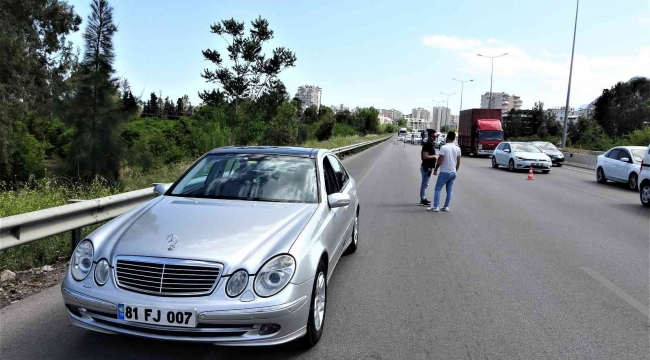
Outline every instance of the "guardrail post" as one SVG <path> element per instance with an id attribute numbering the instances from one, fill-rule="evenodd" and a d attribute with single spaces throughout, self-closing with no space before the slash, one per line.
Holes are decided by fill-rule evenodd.
<path id="1" fill-rule="evenodd" d="M 71 231 L 71 251 L 74 252 L 74 251 L 81 240 L 81 228 L 77 228 L 72 230 Z M 77 203 L 82 201 L 84 200 L 72 199 L 68 199 L 68 204 Z"/>

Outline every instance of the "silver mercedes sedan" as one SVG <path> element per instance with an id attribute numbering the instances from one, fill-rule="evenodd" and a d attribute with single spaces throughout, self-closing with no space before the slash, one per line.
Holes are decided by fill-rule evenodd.
<path id="1" fill-rule="evenodd" d="M 298 340 L 307 347 L 315 345 L 322 335 L 326 314 L 327 284 L 341 256 L 355 252 L 358 246 L 359 216 L 360 209 L 355 182 L 335 155 L 323 149 L 262 147 L 229 147 L 214 150 L 201 157 L 173 184 L 157 185 L 155 190 L 162 195 L 112 220 L 91 234 L 76 247 L 61 289 L 72 323 L 83 328 L 110 334 L 123 334 L 163 340 L 204 342 L 226 345 L 272 345 Z"/>

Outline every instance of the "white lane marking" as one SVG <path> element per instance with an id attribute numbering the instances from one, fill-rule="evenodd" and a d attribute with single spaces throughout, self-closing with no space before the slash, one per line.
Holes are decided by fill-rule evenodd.
<path id="1" fill-rule="evenodd" d="M 594 195 L 611 200 L 620 202 L 620 200 L 602 195 L 597 193 L 586 190 L 570 185 L 563 183 L 561 184 L 564 185 L 568 187 Z"/>
<path id="2" fill-rule="evenodd" d="M 573 167 L 569 165 L 565 165 L 564 168 L 568 170 L 584 173 L 592 175 L 595 175 L 596 173 L 592 171 L 589 171 L 585 169 L 584 170 L 580 168 Z"/>
<path id="3" fill-rule="evenodd" d="M 619 297 L 625 301 L 640 312 L 646 317 L 650 318 L 650 308 L 646 306 L 604 277 L 591 268 L 583 267 L 581 269 L 584 271 L 604 286 L 613 292 Z"/>

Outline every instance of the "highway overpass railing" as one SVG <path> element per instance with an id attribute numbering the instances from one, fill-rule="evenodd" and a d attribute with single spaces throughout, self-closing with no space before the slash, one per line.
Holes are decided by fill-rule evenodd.
<path id="1" fill-rule="evenodd" d="M 79 240 L 81 228 L 110 220 L 156 197 L 152 187 L 147 188 L 96 199 L 86 200 L 69 200 L 69 204 L 22 214 L 0 218 L 0 250 L 29 243 L 38 240 L 69 231 L 72 231 L 72 246 L 74 247 Z M 334 153 L 341 156 L 373 146 L 392 137 L 388 136 L 381 138 L 330 150 Z"/>

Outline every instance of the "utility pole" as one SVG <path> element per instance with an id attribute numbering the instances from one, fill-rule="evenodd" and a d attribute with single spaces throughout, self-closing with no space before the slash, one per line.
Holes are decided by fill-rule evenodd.
<path id="1" fill-rule="evenodd" d="M 566 148 L 567 127 L 568 123 L 568 115 L 570 95 L 572 74 L 573 61 L 574 57 L 575 43 L 577 26 L 578 12 L 579 0 L 577 0 L 576 5 L 576 11 L 574 27 L 573 43 L 572 48 L 572 52 L 570 66 L 570 71 L 568 84 L 567 97 L 565 109 L 565 112 L 563 128 L 562 144 L 562 148 Z"/>
<path id="2" fill-rule="evenodd" d="M 491 109 L 492 99 L 493 95 L 492 94 L 493 72 L 493 62 L 495 58 L 501 57 L 507 55 L 508 55 L 508 53 L 504 53 L 504 54 L 496 56 L 489 56 L 478 54 L 477 55 L 481 57 L 491 58 L 491 73 L 490 88 L 490 92 L 489 103 L 488 108 Z"/>

